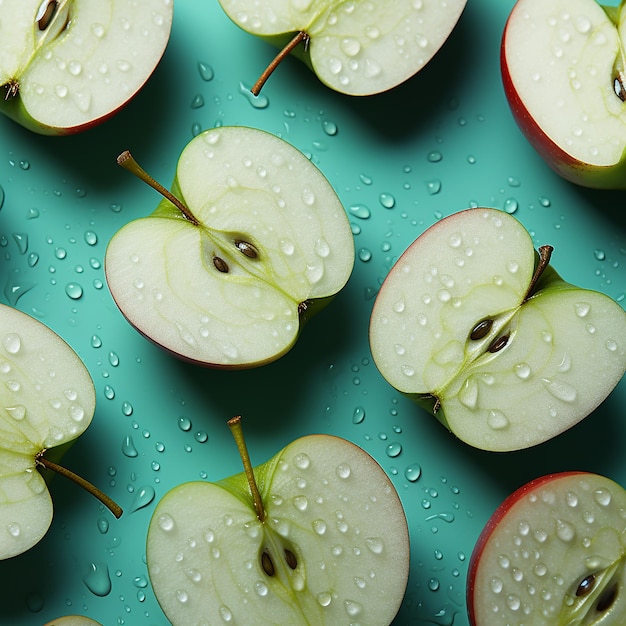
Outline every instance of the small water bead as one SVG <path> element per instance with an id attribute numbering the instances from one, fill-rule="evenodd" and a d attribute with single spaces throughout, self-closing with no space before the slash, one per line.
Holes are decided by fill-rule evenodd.
<path id="1" fill-rule="evenodd" d="M 420 478 L 422 471 L 421 465 L 415 463 L 406 467 L 404 474 L 405 478 L 410 482 L 416 482 Z"/>
<path id="2" fill-rule="evenodd" d="M 594 257 L 599 261 L 603 261 L 606 259 L 606 255 L 604 251 L 600 249 L 596 249 L 595 251 L 594 249 Z"/>
<path id="3" fill-rule="evenodd" d="M 128 417 L 132 415 L 134 411 L 134 409 L 131 403 L 125 400 L 122 404 L 122 413 L 126 416 Z"/>
<path id="4" fill-rule="evenodd" d="M 138 452 L 134 444 L 132 436 L 128 435 L 124 438 L 121 449 L 122 453 L 126 456 L 130 458 L 134 458 L 138 456 Z"/>
<path id="5" fill-rule="evenodd" d="M 146 507 L 147 506 L 152 503 L 155 497 L 155 491 L 150 485 L 144 486 L 139 489 L 136 494 L 130 508 L 131 512 L 135 512 Z"/>
<path id="6" fill-rule="evenodd" d="M 511 197 L 505 200 L 503 208 L 506 213 L 511 214 L 516 213 L 519 207 L 519 203 L 516 199 Z"/>
<path id="7" fill-rule="evenodd" d="M 439 194 L 442 188 L 442 181 L 438 179 L 434 179 L 426 182 L 426 190 L 429 195 L 435 195 Z"/>
<path id="8" fill-rule="evenodd" d="M 432 591 L 438 591 L 440 587 L 440 582 L 436 577 L 435 579 L 434 577 L 429 579 L 428 584 L 428 588 Z"/>
<path id="9" fill-rule="evenodd" d="M 395 198 L 392 194 L 388 193 L 381 193 L 379 196 L 379 201 L 382 206 L 387 209 L 391 209 L 395 207 L 396 202 Z"/>
<path id="10" fill-rule="evenodd" d="M 360 261 L 365 262 L 369 262 L 372 258 L 372 253 L 369 249 L 365 248 L 360 248 L 358 252 L 358 257 Z"/>
<path id="11" fill-rule="evenodd" d="M 193 98 L 191 102 L 190 107 L 193 109 L 198 109 L 204 106 L 205 102 L 203 96 L 200 94 L 196 94 Z"/>
<path id="12" fill-rule="evenodd" d="M 199 443 L 206 443 L 208 440 L 208 434 L 204 431 L 199 431 L 194 434 L 194 439 Z"/>
<path id="13" fill-rule="evenodd" d="M 363 422 L 365 418 L 366 414 L 366 413 L 365 409 L 361 406 L 356 406 L 353 412 L 352 419 L 352 423 L 355 424 L 359 424 Z"/>
<path id="14" fill-rule="evenodd" d="M 599 505 L 606 507 L 610 505 L 612 499 L 611 492 L 607 489 L 599 489 L 594 492 L 594 498 Z"/>
<path id="15" fill-rule="evenodd" d="M 109 385 L 105 385 L 104 390 L 104 395 L 106 399 L 111 400 L 115 398 L 115 391 L 113 387 Z"/>
<path id="16" fill-rule="evenodd" d="M 387 446 L 386 451 L 387 455 L 391 458 L 396 458 L 401 454 L 402 450 L 402 445 L 398 442 L 392 442 Z"/>
<path id="17" fill-rule="evenodd" d="M 36 266 L 39 260 L 39 254 L 33 252 L 28 255 L 28 259 L 27 260 L 28 266 L 32 268 Z"/>
<path id="18" fill-rule="evenodd" d="M 264 94 L 260 94 L 256 96 L 251 92 L 250 87 L 246 86 L 243 82 L 239 82 L 239 91 L 255 109 L 266 109 L 269 105 L 269 100 Z"/>
<path id="19" fill-rule="evenodd" d="M 198 62 L 197 67 L 200 76 L 205 82 L 211 81 L 214 77 L 214 71 L 211 65 L 207 63 L 203 62 Z"/>
<path id="20" fill-rule="evenodd" d="M 99 517 L 97 521 L 97 525 L 98 529 L 101 534 L 105 534 L 108 532 L 109 528 L 109 521 L 107 518 L 103 517 Z"/>
<path id="21" fill-rule="evenodd" d="M 558 519 L 556 521 L 556 534 L 562 541 L 566 542 L 570 542 L 575 538 L 576 532 L 574 526 L 570 523 L 564 520 Z"/>
<path id="22" fill-rule="evenodd" d="M 9 333 L 4 337 L 3 342 L 4 347 L 6 351 L 10 354 L 14 355 L 18 354 L 20 350 L 22 345 L 20 336 L 15 333 Z"/>
<path id="23" fill-rule="evenodd" d="M 349 207 L 349 212 L 356 217 L 360 219 L 369 219 L 371 216 L 371 211 L 366 205 L 362 204 L 357 204 Z"/>
<path id="24" fill-rule="evenodd" d="M 120 361 L 119 357 L 116 352 L 111 351 L 108 356 L 109 364 L 110 362 L 111 366 L 115 367 L 119 366 Z"/>
<path id="25" fill-rule="evenodd" d="M 83 581 L 87 588 L 95 595 L 101 597 L 107 596 L 111 592 L 112 585 L 109 573 L 108 567 L 105 563 L 93 562 L 89 566 L 89 572 L 83 577 Z"/>
<path id="26" fill-rule="evenodd" d="M 65 290 L 66 295 L 70 298 L 74 300 L 80 299 L 83 295 L 83 288 L 79 283 L 71 282 L 66 285 Z"/>
<path id="27" fill-rule="evenodd" d="M 182 431 L 186 432 L 190 431 L 192 427 L 192 423 L 190 419 L 188 417 L 184 416 L 180 416 L 178 419 L 178 426 Z"/>
<path id="28" fill-rule="evenodd" d="M 325 133 L 329 136 L 333 136 L 337 135 L 338 131 L 338 127 L 336 123 L 325 119 L 322 123 L 322 127 Z"/>

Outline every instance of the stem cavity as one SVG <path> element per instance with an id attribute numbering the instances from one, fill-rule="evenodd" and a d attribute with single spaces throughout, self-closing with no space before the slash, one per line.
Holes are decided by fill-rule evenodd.
<path id="1" fill-rule="evenodd" d="M 34 458 L 36 464 L 54 472 L 67 478 L 84 489 L 99 500 L 115 517 L 119 519 L 123 512 L 121 507 L 94 485 L 82 477 L 70 470 L 56 463 L 45 458 L 45 449 Z"/>
<path id="2" fill-rule="evenodd" d="M 302 42 L 307 50 L 310 39 L 309 35 L 303 31 L 298 32 L 274 58 L 251 89 L 251 93 L 257 98 L 262 88 L 274 71 L 287 56 Z"/>
<path id="3" fill-rule="evenodd" d="M 194 225 L 198 226 L 199 222 L 186 205 L 147 173 L 136 161 L 127 149 L 117 157 L 117 164 L 130 172 L 157 191 L 177 208 L 186 219 Z"/>

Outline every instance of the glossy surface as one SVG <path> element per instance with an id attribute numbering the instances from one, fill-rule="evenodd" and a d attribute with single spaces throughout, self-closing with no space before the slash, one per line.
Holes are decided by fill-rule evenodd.
<path id="1" fill-rule="evenodd" d="M 144 536 L 157 499 L 179 482 L 198 479 L 216 480 L 240 471 L 240 462 L 225 420 L 242 413 L 253 463 L 260 464 L 297 436 L 318 431 L 343 436 L 366 448 L 392 477 L 406 508 L 413 547 L 408 591 L 396 624 L 466 626 L 465 583 L 469 556 L 482 527 L 504 497 L 529 479 L 553 471 L 576 469 L 595 471 L 626 485 L 624 463 L 626 383 L 623 379 L 608 400 L 583 423 L 547 444 L 518 453 L 498 455 L 471 450 L 384 381 L 370 359 L 367 332 L 374 295 L 393 262 L 426 227 L 444 216 L 477 203 L 513 212 L 530 231 L 535 245 L 554 245 L 553 263 L 567 281 L 606 293 L 626 305 L 626 232 L 623 222 L 624 194 L 579 189 L 557 177 L 525 141 L 512 118 L 501 87 L 499 61 L 500 39 L 511 1 L 477 0 L 470 2 L 451 38 L 424 70 L 394 91 L 367 99 L 344 97 L 323 86 L 303 64 L 290 58 L 270 79 L 256 100 L 246 91 L 276 51 L 233 25 L 214 2 L 178 1 L 171 40 L 161 64 L 143 92 L 122 112 L 103 126 L 74 137 L 50 138 L 33 135 L 3 117 L 0 122 L 0 299 L 40 318 L 62 335 L 83 358 L 95 380 L 98 408 L 90 428 L 65 457 L 65 463 L 105 490 L 126 509 L 118 522 L 95 501 L 57 478 L 51 483 L 56 513 L 50 531 L 39 545 L 19 558 L 0 563 L 2 622 L 15 626 L 43 623 L 62 614 L 83 613 L 104 624 L 167 624 L 147 580 Z M 357 255 L 355 271 L 343 292 L 306 326 L 295 348 L 277 362 L 257 370 L 220 373 L 181 363 L 152 345 L 128 325 L 112 301 L 104 282 L 103 261 L 107 241 L 123 224 L 153 211 L 160 198 L 115 164 L 116 155 L 128 148 L 154 177 L 169 186 L 181 150 L 195 132 L 219 124 L 247 124 L 281 135 L 313 159 L 337 190 L 353 225 Z"/>

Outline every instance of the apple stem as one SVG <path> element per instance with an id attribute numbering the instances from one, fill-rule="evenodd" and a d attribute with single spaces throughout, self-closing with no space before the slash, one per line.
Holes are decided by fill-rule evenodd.
<path id="1" fill-rule="evenodd" d="M 251 93 L 257 98 L 262 88 L 279 64 L 283 61 L 285 57 L 289 55 L 294 48 L 303 41 L 306 49 L 310 38 L 306 32 L 300 31 L 288 42 L 284 48 L 280 50 L 269 65 L 265 70 L 251 89 Z"/>
<path id="2" fill-rule="evenodd" d="M 107 507 L 114 516 L 119 519 L 123 512 L 121 507 L 94 485 L 82 477 L 67 468 L 45 458 L 44 454 L 45 450 L 38 454 L 35 460 L 37 464 L 41 465 L 45 468 L 63 476 L 69 479 L 84 489 L 99 500 L 103 505 Z"/>
<path id="3" fill-rule="evenodd" d="M 261 496 L 254 475 L 253 469 L 247 447 L 245 441 L 241 424 L 241 415 L 232 418 L 227 422 L 235 440 L 241 457 L 253 500 L 255 510 L 258 518 L 261 523 L 265 522 L 266 515 Z"/>
<path id="4" fill-rule="evenodd" d="M 553 247 L 549 245 L 543 245 L 538 248 L 539 258 L 538 264 L 532 277 L 527 291 L 522 302 L 526 302 L 530 298 L 535 287 L 539 279 L 549 264 L 553 250 Z"/>
<path id="5" fill-rule="evenodd" d="M 144 170 L 131 155 L 130 151 L 126 150 L 117 157 L 117 164 L 130 172 L 161 194 L 177 208 L 178 208 L 186 219 L 195 225 L 199 225 L 199 221 L 182 202 L 167 189 L 159 183 Z"/>

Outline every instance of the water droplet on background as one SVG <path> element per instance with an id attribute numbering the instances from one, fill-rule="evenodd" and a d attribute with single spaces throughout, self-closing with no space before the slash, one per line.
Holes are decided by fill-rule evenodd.
<path id="1" fill-rule="evenodd" d="M 131 512 L 135 512 L 147 506 L 152 503 L 155 497 L 155 491 L 152 487 L 148 485 L 140 488 L 137 492 L 133 501 L 131 505 Z"/>
<path id="2" fill-rule="evenodd" d="M 89 566 L 89 573 L 83 577 L 83 581 L 89 590 L 95 595 L 101 597 L 107 596 L 110 593 L 112 586 L 108 568 L 106 564 L 98 562 L 92 562 Z"/>
<path id="3" fill-rule="evenodd" d="M 356 406 L 353 412 L 352 420 L 353 424 L 359 424 L 363 422 L 365 418 L 366 413 L 364 408 L 360 406 Z"/>
<path id="4" fill-rule="evenodd" d="M 252 106 L 257 109 L 266 109 L 269 105 L 269 100 L 264 94 L 260 94 L 256 96 L 250 91 L 250 87 L 246 86 L 242 81 L 239 85 L 239 90 L 241 94 L 245 97 Z"/>

